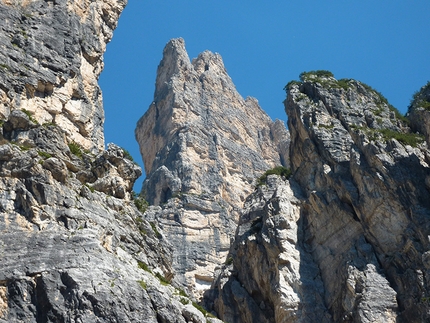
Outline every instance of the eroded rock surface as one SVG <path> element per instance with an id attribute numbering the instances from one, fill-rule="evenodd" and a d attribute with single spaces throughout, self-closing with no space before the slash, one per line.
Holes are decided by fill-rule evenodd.
<path id="1" fill-rule="evenodd" d="M 266 185 L 262 185 L 248 198 L 236 232 L 236 236 L 229 253 L 226 264 L 217 274 L 217 279 L 214 284 L 214 289 L 206 293 L 206 306 L 216 311 L 227 322 L 333 322 L 324 303 L 324 289 L 318 268 L 308 251 L 309 247 L 304 240 L 303 229 L 304 223 L 301 217 L 301 193 L 297 183 L 290 182 L 275 175 L 270 175 Z"/>
<path id="2" fill-rule="evenodd" d="M 34 124 L 24 112 L 14 110 L 3 126 L 3 138 L 0 148 L 0 322 L 189 322 L 206 322 L 205 316 L 195 308 L 184 293 L 168 284 L 174 274 L 172 266 L 172 247 L 154 225 L 146 221 L 132 199 L 131 190 L 134 182 L 141 173 L 141 169 L 131 161 L 125 158 L 123 149 L 111 143 L 107 150 L 94 155 L 75 148 L 70 151 L 65 132 L 56 126 L 42 126 Z"/>
<path id="3" fill-rule="evenodd" d="M 158 222 L 175 246 L 174 261 L 178 281 L 197 295 L 209 287 L 213 278 L 214 267 L 224 261 L 237 223 L 239 211 L 248 195 L 253 191 L 255 179 L 266 170 L 275 166 L 288 163 L 288 134 L 283 123 L 279 121 L 273 122 L 259 106 L 254 98 L 243 99 L 238 93 L 226 71 L 220 55 L 205 51 L 191 62 L 188 57 L 183 39 L 173 39 L 165 46 L 163 58 L 158 69 L 154 101 L 138 123 L 136 130 L 136 137 L 139 143 L 147 175 L 142 192 L 151 205 L 162 205 L 162 209 L 155 209 L 147 214 L 148 218 Z"/>
<path id="4" fill-rule="evenodd" d="M 428 304 L 423 300 L 429 293 L 429 284 L 426 278 L 428 269 L 423 264 L 422 257 L 429 249 L 429 229 L 430 199 L 427 181 L 430 174 L 429 163 L 429 151 L 421 138 L 410 131 L 380 94 L 359 82 L 349 81 L 342 83 L 332 78 L 320 78 L 311 76 L 301 84 L 290 85 L 286 105 L 292 142 L 291 163 L 296 178 L 306 197 L 303 207 L 307 222 L 306 235 L 311 247 L 313 257 L 320 269 L 325 288 L 325 301 L 335 321 L 343 320 L 391 322 L 420 322 L 428 320 Z"/>
<path id="5" fill-rule="evenodd" d="M 302 82 L 291 82 L 287 87 L 288 96 L 285 103 L 291 137 L 291 162 L 293 176 L 288 183 L 268 183 L 268 188 L 261 188 L 251 197 L 243 214 L 230 253 L 231 261 L 224 266 L 207 297 L 208 306 L 213 305 L 221 317 L 230 322 L 422 322 L 428 321 L 429 305 L 428 259 L 430 224 L 429 167 L 430 155 L 423 137 L 411 131 L 396 112 L 379 93 L 359 82 L 351 80 L 336 80 L 331 75 L 303 74 Z"/>
<path id="6" fill-rule="evenodd" d="M 120 14 L 127 2 L 126 0 L 103 0 L 95 1 L 83 0 L 77 1 L 67 0 L 55 1 L 33 0 L 22 1 L 2 0 L 0 4 L 0 84 L 0 119 L 6 119 L 13 110 L 24 109 L 32 113 L 35 120 L 41 124 L 56 124 L 66 131 L 68 137 L 82 146 L 95 152 L 104 148 L 104 136 L 103 129 L 104 115 L 101 92 L 97 80 L 103 68 L 103 54 L 115 28 Z"/>

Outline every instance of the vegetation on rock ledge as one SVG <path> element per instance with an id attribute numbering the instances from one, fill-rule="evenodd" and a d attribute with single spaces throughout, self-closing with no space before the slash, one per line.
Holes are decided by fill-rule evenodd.
<path id="1" fill-rule="evenodd" d="M 267 180 L 267 176 L 272 175 L 276 175 L 284 177 L 287 179 L 289 179 L 292 174 L 292 173 L 291 169 L 282 166 L 278 166 L 274 168 L 266 171 L 263 175 L 259 177 L 257 182 L 257 186 L 260 186 L 266 184 Z"/>

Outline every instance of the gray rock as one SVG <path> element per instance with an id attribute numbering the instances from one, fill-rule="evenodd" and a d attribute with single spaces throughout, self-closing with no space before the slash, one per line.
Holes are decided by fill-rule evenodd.
<path id="1" fill-rule="evenodd" d="M 427 295 L 429 286 L 422 273 L 428 270 L 423 266 L 422 255 L 428 248 L 430 197 L 423 179 L 429 176 L 428 149 L 397 115 L 377 92 L 357 81 L 350 81 L 344 86 L 332 77 L 319 77 L 315 75 L 289 87 L 286 105 L 292 142 L 291 151 L 291 163 L 295 179 L 299 184 L 304 195 L 302 207 L 305 218 L 304 234 L 313 258 L 319 269 L 324 288 L 325 303 L 335 322 L 343 320 L 366 322 L 420 322 L 428 320 L 427 305 L 422 301 L 422 295 Z M 410 147 L 410 138 L 416 139 L 417 147 Z"/>
<path id="2" fill-rule="evenodd" d="M 37 126 L 22 132 L 31 148 L 21 148 L 17 145 L 5 144 L 0 149 L 8 154 L 0 163 L 0 256 L 0 322 L 138 322 L 186 322 L 182 313 L 190 314 L 179 299 L 190 300 L 173 287 L 162 285 L 159 276 L 171 280 L 173 275 L 171 246 L 160 233 L 154 231 L 153 226 L 145 220 L 132 201 L 130 191 L 139 171 L 138 166 L 123 158 L 122 148 L 110 144 L 108 150 L 95 155 L 84 153 L 76 164 L 77 172 L 92 170 L 97 181 L 106 179 L 105 191 L 114 192 L 118 188 L 110 181 L 113 171 L 122 183 L 125 194 L 120 198 L 97 191 L 90 185 L 83 185 L 66 166 L 65 158 L 49 157 L 44 140 L 32 141 L 28 138 L 52 138 L 58 143 L 66 138 L 57 127 Z M 49 150 L 53 155 L 68 158 L 64 151 L 54 149 L 55 145 L 50 145 Z M 204 318 L 198 322 L 207 322 Z"/>
<path id="3" fill-rule="evenodd" d="M 18 121 L 8 116 L 15 110 L 25 109 L 31 113 L 34 120 L 40 123 L 54 123 L 59 125 L 66 131 L 68 136 L 86 148 L 94 151 L 103 149 L 104 145 L 103 123 L 104 115 L 101 98 L 101 93 L 97 80 L 103 66 L 102 55 L 115 27 L 120 14 L 127 1 L 123 0 L 95 1 L 85 1 L 78 4 L 73 1 L 53 1 L 33 0 L 24 3 L 6 0 L 0 4 L 0 45 L 2 49 L 0 56 L 0 119 L 7 119 L 11 122 Z"/>
<path id="4" fill-rule="evenodd" d="M 53 157 L 46 159 L 43 163 L 43 167 L 51 172 L 52 176 L 58 181 L 63 183 L 65 182 L 68 175 L 68 171 L 66 166 L 65 163 L 58 159 L 54 157 Z"/>
<path id="5" fill-rule="evenodd" d="M 183 39 L 173 39 L 165 47 L 162 60 L 158 68 L 154 101 L 138 123 L 135 132 L 141 151 L 147 177 L 144 183 L 142 193 L 151 205 L 163 205 L 162 211 L 151 211 L 145 216 L 152 221 L 156 221 L 169 238 L 174 248 L 173 264 L 177 274 L 174 280 L 199 299 L 211 284 L 214 268 L 224 262 L 237 222 L 239 211 L 247 196 L 253 191 L 256 180 L 264 171 L 278 165 L 288 165 L 288 134 L 282 121 L 273 122 L 260 107 L 256 99 L 251 98 L 243 99 L 237 91 L 224 66 L 220 55 L 205 51 L 190 62 Z"/>

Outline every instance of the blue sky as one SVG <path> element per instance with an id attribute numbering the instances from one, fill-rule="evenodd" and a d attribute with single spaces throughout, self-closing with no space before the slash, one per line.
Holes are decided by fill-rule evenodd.
<path id="1" fill-rule="evenodd" d="M 381 92 L 391 104 L 404 113 L 414 92 L 430 80 L 430 47 L 429 26 L 430 0 L 403 1 L 397 0 L 349 0 L 267 1 L 245 0 L 199 0 L 170 1 L 162 0 L 129 0 L 128 5 L 121 16 L 118 27 L 105 55 L 105 68 L 100 78 L 100 84 L 103 91 L 105 114 L 105 133 L 106 143 L 113 142 L 127 149 L 142 167 L 142 162 L 134 134 L 135 124 L 152 102 L 157 67 L 161 59 L 164 46 L 172 38 L 181 37 L 185 39 L 186 47 L 191 59 L 204 50 L 220 53 L 229 74 L 242 97 L 252 96 L 258 99 L 263 109 L 274 119 L 287 120 L 282 102 L 285 98 L 284 85 L 304 71 L 323 69 L 332 71 L 336 78 L 353 78 L 366 83 Z M 140 190 L 144 174 L 135 187 L 136 192 Z"/>

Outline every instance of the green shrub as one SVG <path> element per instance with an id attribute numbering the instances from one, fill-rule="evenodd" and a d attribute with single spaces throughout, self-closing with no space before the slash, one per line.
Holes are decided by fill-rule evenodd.
<path id="1" fill-rule="evenodd" d="M 134 203 L 136 207 L 141 213 L 145 213 L 149 205 L 149 204 L 145 199 L 143 196 L 136 194 L 138 193 L 133 192 L 132 196 L 133 196 Z"/>
<path id="2" fill-rule="evenodd" d="M 299 81 L 293 80 L 289 82 L 288 82 L 283 89 L 283 90 L 287 92 L 293 84 L 294 85 L 299 85 L 302 83 Z"/>
<path id="3" fill-rule="evenodd" d="M 144 270 L 150 273 L 152 273 L 147 264 L 143 262 L 139 261 L 137 261 L 138 265 L 139 268 Z"/>
<path id="4" fill-rule="evenodd" d="M 430 111 L 430 102 L 424 99 L 422 99 L 413 104 L 417 107 L 422 108 L 428 111 Z"/>
<path id="5" fill-rule="evenodd" d="M 158 273 L 156 273 L 155 276 L 159 279 L 161 284 L 165 286 L 170 285 L 170 283 L 165 277 Z"/>
<path id="6" fill-rule="evenodd" d="M 181 297 L 180 300 L 180 302 L 184 305 L 185 305 L 189 304 L 189 300 L 186 298 Z"/>
<path id="7" fill-rule="evenodd" d="M 52 157 L 52 155 L 46 152 L 42 151 L 38 151 L 39 156 L 43 158 L 47 159 Z"/>
<path id="8" fill-rule="evenodd" d="M 193 301 L 192 304 L 195 308 L 199 310 L 205 317 L 210 317 L 215 318 L 215 316 L 208 312 L 200 305 Z"/>
<path id="9" fill-rule="evenodd" d="M 263 185 L 267 182 L 267 177 L 268 175 L 272 175 L 274 174 L 279 176 L 286 177 L 288 180 L 292 174 L 291 169 L 283 167 L 284 166 L 278 166 L 274 168 L 266 171 L 262 176 L 260 176 L 257 182 L 257 184 L 258 186 Z"/>
<path id="10" fill-rule="evenodd" d="M 147 285 L 144 281 L 140 280 L 138 282 L 141 287 L 145 290 L 147 289 Z"/>
<path id="11" fill-rule="evenodd" d="M 299 77 L 302 82 L 309 80 L 312 76 L 317 76 L 315 77 L 320 78 L 324 77 L 326 78 L 330 77 L 334 77 L 333 73 L 327 70 L 313 70 L 315 71 L 303 72 L 301 73 Z"/>
<path id="12" fill-rule="evenodd" d="M 402 121 L 405 125 L 409 125 L 410 124 L 410 120 L 404 115 L 401 114 L 400 111 L 390 104 L 388 104 L 390 111 L 394 112 L 395 115 L 398 120 Z"/>
<path id="13" fill-rule="evenodd" d="M 82 159 L 83 155 L 83 153 L 82 149 L 80 145 L 73 141 L 68 144 L 68 148 L 69 147 L 71 153 L 78 157 Z"/>
<path id="14" fill-rule="evenodd" d="M 352 79 L 348 79 L 344 78 L 345 79 L 341 79 L 337 81 L 337 85 L 341 88 L 345 90 L 347 90 L 351 87 L 351 83 L 349 83 L 353 80 Z"/>
<path id="15" fill-rule="evenodd" d="M 53 122 L 46 122 L 41 125 L 46 128 L 47 128 L 51 126 L 55 126 L 55 123 Z"/>
<path id="16" fill-rule="evenodd" d="M 129 152 L 129 151 L 123 148 L 120 148 L 123 150 L 123 154 L 124 158 L 125 158 L 133 162 L 134 162 L 134 160 L 132 156 Z"/>
<path id="17" fill-rule="evenodd" d="M 388 129 L 382 129 L 378 131 L 383 135 L 383 136 L 385 140 L 394 139 L 406 145 L 411 145 L 409 146 L 415 147 L 420 143 L 424 142 L 424 137 L 421 135 L 413 133 L 404 133 L 398 132 Z"/>
<path id="18" fill-rule="evenodd" d="M 151 226 L 152 229 L 156 235 L 159 240 L 162 237 L 157 228 L 155 223 L 153 222 L 149 222 Z"/>
<path id="19" fill-rule="evenodd" d="M 188 297 L 188 296 L 185 292 L 185 291 L 179 288 L 177 289 L 179 294 L 179 295 L 184 297 Z"/>
<path id="20" fill-rule="evenodd" d="M 89 189 L 91 193 L 94 193 L 95 192 L 95 188 L 86 183 L 87 184 L 83 185 Z"/>
<path id="21" fill-rule="evenodd" d="M 20 110 L 25 113 L 28 117 L 31 122 L 38 124 L 37 120 L 35 118 L 34 120 L 33 113 L 25 109 Z"/>

